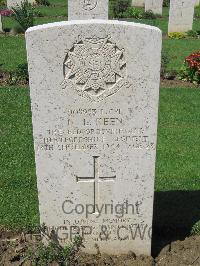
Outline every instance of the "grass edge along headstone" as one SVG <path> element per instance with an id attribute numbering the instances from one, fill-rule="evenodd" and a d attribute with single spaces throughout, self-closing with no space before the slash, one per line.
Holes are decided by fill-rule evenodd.
<path id="1" fill-rule="evenodd" d="M 40 216 L 40 222 L 46 224 L 48 232 L 53 232 L 60 243 L 64 246 L 71 241 L 74 235 L 78 234 L 83 238 L 85 247 L 84 252 L 91 253 L 101 252 L 111 254 L 124 254 L 131 250 L 138 254 L 144 254 L 149 255 L 151 251 L 151 239 L 154 187 L 158 112 L 161 52 L 161 31 L 157 28 L 141 24 L 115 21 L 97 20 L 61 22 L 30 28 L 26 33 L 26 43 L 28 59 L 33 130 Z"/>
<path id="2" fill-rule="evenodd" d="M 78 20 L 97 19 L 108 19 L 108 4 L 109 6 L 108 0 L 68 0 L 68 20 Z"/>
<path id="3" fill-rule="evenodd" d="M 169 16 L 168 29 L 168 33 L 179 32 L 186 32 L 190 30 L 192 30 L 194 16 L 194 12 L 195 0 L 171 0 L 170 3 Z"/>

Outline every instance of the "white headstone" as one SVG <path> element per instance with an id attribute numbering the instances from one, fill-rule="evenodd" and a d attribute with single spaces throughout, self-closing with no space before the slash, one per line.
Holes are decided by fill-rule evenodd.
<path id="1" fill-rule="evenodd" d="M 144 7 L 145 5 L 145 0 L 132 0 L 132 6 L 137 7 Z"/>
<path id="2" fill-rule="evenodd" d="M 150 10 L 155 14 L 163 15 L 162 14 L 163 4 L 163 0 L 145 0 L 145 11 L 149 11 Z"/>
<path id="3" fill-rule="evenodd" d="M 168 33 L 173 32 L 186 32 L 190 30 L 192 30 L 193 21 L 194 13 L 194 1 L 196 0 L 171 0 L 170 3 L 169 21 L 168 28 Z"/>
<path id="4" fill-rule="evenodd" d="M 108 0 L 68 0 L 68 20 L 78 20 L 97 19 L 108 19 Z"/>
<path id="5" fill-rule="evenodd" d="M 24 2 L 24 0 L 7 0 L 7 7 L 10 8 L 14 7 L 14 8 L 21 5 L 22 2 Z M 34 4 L 35 2 L 35 0 L 28 0 L 29 3 Z"/>
<path id="6" fill-rule="evenodd" d="M 112 254 L 126 253 L 131 250 L 138 254 L 150 254 L 151 248 L 151 234 L 153 205 L 157 130 L 161 47 L 161 33 L 159 29 L 145 25 L 116 21 L 93 20 L 89 21 L 76 21 L 55 23 L 31 28 L 26 32 L 26 43 L 28 55 L 34 141 L 39 197 L 40 221 L 46 224 L 49 231 L 53 230 L 62 245 L 67 244 L 78 231 L 84 239 L 84 252 L 93 253 L 100 252 Z"/>
<path id="7" fill-rule="evenodd" d="M 0 14 L 0 32 L 3 32 L 2 19 Z"/>

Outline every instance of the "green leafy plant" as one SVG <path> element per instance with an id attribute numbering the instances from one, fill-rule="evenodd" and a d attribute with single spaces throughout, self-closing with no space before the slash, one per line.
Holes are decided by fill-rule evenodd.
<path id="1" fill-rule="evenodd" d="M 51 5 L 49 1 L 50 0 L 36 0 L 36 2 L 38 5 L 49 6 Z"/>
<path id="2" fill-rule="evenodd" d="M 199 19 L 200 17 L 200 5 L 196 7 L 195 6 L 194 18 Z"/>
<path id="3" fill-rule="evenodd" d="M 21 26 L 17 24 L 18 25 L 14 25 L 10 32 L 11 32 L 11 34 L 15 35 L 24 33 L 24 31 Z"/>
<path id="4" fill-rule="evenodd" d="M 61 246 L 58 241 L 54 240 L 52 236 L 46 235 L 49 240 L 49 241 L 48 245 L 44 245 L 44 244 L 40 242 L 35 248 L 29 249 L 27 253 L 26 258 L 28 260 L 33 264 L 31 265 L 40 266 L 45 266 L 50 264 L 51 263 L 56 263 L 61 266 L 71 265 L 73 264 L 74 265 L 77 259 L 76 260 L 76 255 L 83 246 L 83 242 L 81 237 L 76 235 L 72 243 L 64 247 Z M 44 235 L 44 229 L 45 228 L 41 229 Z"/>
<path id="5" fill-rule="evenodd" d="M 141 19 L 143 15 L 143 11 L 134 7 L 129 7 L 126 12 L 124 12 L 123 16 L 128 18 L 132 18 Z"/>
<path id="6" fill-rule="evenodd" d="M 113 11 L 114 17 L 119 18 L 123 17 L 123 13 L 127 11 L 130 6 L 130 0 L 116 0 L 113 4 Z"/>
<path id="7" fill-rule="evenodd" d="M 191 235 L 200 235 L 200 221 L 198 221 L 198 222 L 194 224 L 191 231 Z"/>
<path id="8" fill-rule="evenodd" d="M 169 55 L 167 51 L 163 50 L 162 52 L 161 63 L 161 76 L 164 77 L 167 72 L 167 66 L 170 60 L 169 59 Z"/>
<path id="9" fill-rule="evenodd" d="M 6 6 L 6 1 L 4 0 L 0 0 L 0 6 Z"/>
<path id="10" fill-rule="evenodd" d="M 199 35 L 197 31 L 191 30 L 187 32 L 187 36 L 190 37 L 194 38 L 198 38 Z"/>
<path id="11" fill-rule="evenodd" d="M 200 51 L 199 51 L 197 52 L 196 52 L 187 57 L 186 58 L 183 65 L 181 69 L 179 78 L 182 80 L 184 80 L 192 82 L 198 84 L 200 84 Z"/>
<path id="12" fill-rule="evenodd" d="M 157 15 L 156 15 L 151 11 L 153 10 L 148 10 L 150 11 L 145 11 L 143 14 L 143 18 L 146 19 L 156 19 Z"/>
<path id="13" fill-rule="evenodd" d="M 164 0 L 163 3 L 163 7 L 169 7 L 170 3 L 170 0 Z"/>
<path id="14" fill-rule="evenodd" d="M 29 79 L 28 70 L 28 64 L 26 63 L 22 64 L 19 64 L 16 69 L 15 71 L 11 72 L 10 71 L 10 76 L 7 82 L 10 85 L 16 85 L 18 83 L 23 83 L 27 84 Z"/>
<path id="15" fill-rule="evenodd" d="M 27 0 L 23 2 L 22 1 L 21 5 L 14 8 L 12 8 L 13 13 L 13 17 L 19 24 L 24 31 L 25 32 L 28 28 L 33 26 L 34 24 L 34 8 Z"/>
<path id="16" fill-rule="evenodd" d="M 182 32 L 172 32 L 168 34 L 169 38 L 174 39 L 182 39 L 186 37 L 186 34 Z"/>

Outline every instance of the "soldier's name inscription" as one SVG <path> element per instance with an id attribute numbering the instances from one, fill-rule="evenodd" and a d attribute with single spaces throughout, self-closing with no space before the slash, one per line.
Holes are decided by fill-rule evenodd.
<path id="1" fill-rule="evenodd" d="M 114 109 L 66 109 L 67 114 L 65 118 L 67 125 L 65 129 L 59 128 L 52 128 L 54 129 L 46 128 L 46 134 L 40 134 L 40 143 L 38 149 L 46 151 L 55 150 L 61 151 L 72 150 L 79 150 L 116 149 L 124 147 L 128 149 L 155 149 L 155 144 L 148 135 L 148 125 L 140 127 L 134 127 L 134 125 L 129 125 L 129 118 L 133 112 L 133 108 L 129 108 L 125 111 L 120 108 Z"/>

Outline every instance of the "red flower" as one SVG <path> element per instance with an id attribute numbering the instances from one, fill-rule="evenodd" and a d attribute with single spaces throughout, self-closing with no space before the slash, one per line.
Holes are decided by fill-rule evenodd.
<path id="1" fill-rule="evenodd" d="M 198 52 L 192 54 L 185 59 L 185 64 L 186 62 L 190 69 L 192 69 L 198 71 L 199 76 L 200 74 L 200 51 L 196 51 Z"/>
<path id="2" fill-rule="evenodd" d="M 0 10 L 0 15 L 3 16 L 9 16 L 13 13 L 12 10 L 11 10 L 5 9 L 7 10 Z"/>

